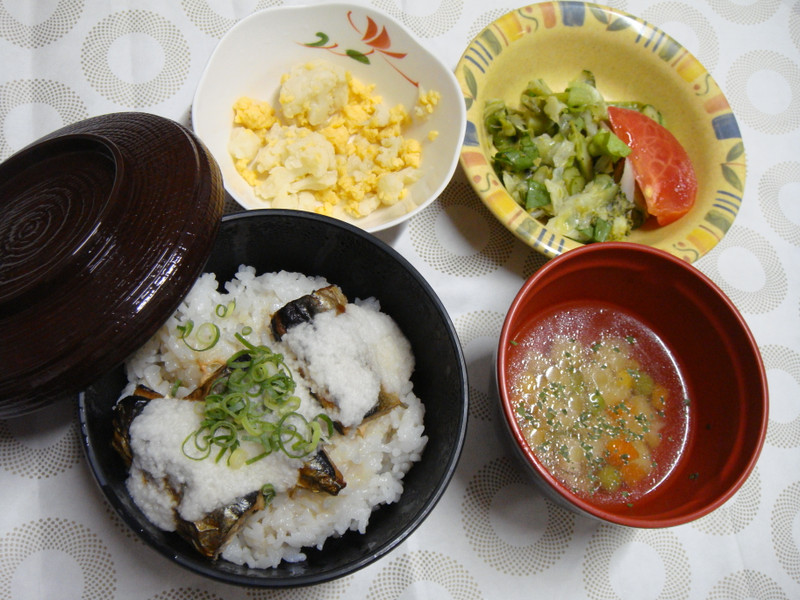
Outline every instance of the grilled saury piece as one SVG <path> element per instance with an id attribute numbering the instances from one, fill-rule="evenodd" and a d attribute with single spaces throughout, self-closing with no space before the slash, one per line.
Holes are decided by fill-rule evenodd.
<path id="1" fill-rule="evenodd" d="M 335 310 L 340 313 L 345 311 L 348 300 L 339 287 L 335 285 L 329 285 L 288 303 L 275 312 L 271 320 L 272 332 L 276 339 L 281 340 L 283 335 L 293 327 L 301 323 L 310 322 L 317 314 L 331 310 Z M 386 414 L 394 407 L 404 405 L 396 395 L 389 393 L 381 388 L 378 398 L 374 407 L 367 412 L 362 423 Z M 299 369 L 302 376 L 312 384 L 311 393 L 322 406 L 328 410 L 334 410 L 339 407 L 336 398 L 312 380 L 301 366 Z M 346 430 L 340 423 L 335 423 L 336 428 L 340 433 Z"/>
<path id="2" fill-rule="evenodd" d="M 196 548 L 202 555 L 213 559 L 217 558 L 227 542 L 234 536 L 244 523 L 246 517 L 255 512 L 263 509 L 266 505 L 263 493 L 257 490 L 239 498 L 227 505 L 219 508 L 209 513 L 197 521 L 188 521 L 178 517 L 176 531 Z"/>
<path id="3" fill-rule="evenodd" d="M 387 392 L 381 387 L 379 393 L 377 403 L 363 416 L 362 425 L 370 420 L 374 419 L 386 414 L 396 407 L 400 406 L 407 407 L 396 394 Z"/>
<path id="4" fill-rule="evenodd" d="M 139 415 L 150 400 L 162 396 L 149 388 L 141 385 L 136 387 L 133 395 L 123 398 L 115 405 L 112 415 L 112 446 L 123 459 L 127 468 L 131 465 L 133 459 L 130 444 L 130 427 L 134 419 Z"/>
<path id="5" fill-rule="evenodd" d="M 226 364 L 216 369 L 211 375 L 204 380 L 190 393 L 185 398 L 186 400 L 197 401 L 203 401 L 207 396 L 211 394 L 218 382 L 224 381 L 233 369 Z M 250 360 L 249 356 L 245 355 L 242 359 Z"/>
<path id="6" fill-rule="evenodd" d="M 275 312 L 271 320 L 271 329 L 276 339 L 280 341 L 287 331 L 298 324 L 311 321 L 316 314 L 330 310 L 335 310 L 340 313 L 345 310 L 348 300 L 339 287 L 335 285 L 330 285 L 326 287 L 321 288 L 288 303 Z"/>
<path id="7" fill-rule="evenodd" d="M 316 492 L 324 492 L 335 496 L 347 485 L 341 473 L 334 463 L 333 463 L 324 449 L 320 448 L 310 459 L 308 459 L 298 471 L 298 478 L 297 487 L 310 490 Z"/>

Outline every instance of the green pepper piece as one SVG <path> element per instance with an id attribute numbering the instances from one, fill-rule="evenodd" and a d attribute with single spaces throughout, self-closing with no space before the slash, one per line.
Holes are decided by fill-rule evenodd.
<path id="1" fill-rule="evenodd" d="M 532 167 L 533 165 L 533 158 L 528 154 L 517 149 L 510 149 L 497 152 L 494 158 L 495 162 L 514 171 L 523 171 Z"/>
<path id="2" fill-rule="evenodd" d="M 600 129 L 590 140 L 588 146 L 589 153 L 595 156 L 608 156 L 614 160 L 628 156 L 631 152 L 631 148 L 625 144 L 622 140 L 611 131 L 604 129 Z"/>
<path id="3" fill-rule="evenodd" d="M 570 84 L 567 90 L 568 94 L 566 104 L 572 108 L 582 107 L 602 103 L 602 97 L 596 88 L 585 82 L 577 81 Z"/>
<path id="4" fill-rule="evenodd" d="M 528 187 L 526 196 L 525 209 L 529 212 L 537 208 L 548 205 L 551 201 L 549 192 L 544 184 L 533 179 L 528 179 L 527 182 Z"/>
<path id="5" fill-rule="evenodd" d="M 529 135 L 520 138 L 516 146 L 502 149 L 497 152 L 494 158 L 495 162 L 516 172 L 521 172 L 529 170 L 534 166 L 539 155 L 538 150 Z"/>
<path id="6" fill-rule="evenodd" d="M 598 218 L 596 223 L 595 223 L 593 236 L 594 240 L 600 242 L 607 241 L 611 230 L 611 223 L 602 219 Z"/>
<path id="7" fill-rule="evenodd" d="M 594 171 L 592 159 L 589 152 L 586 138 L 582 135 L 574 121 L 571 120 L 568 135 L 568 139 L 574 144 L 575 150 L 575 158 L 581 173 L 586 181 L 592 180 L 594 176 Z"/>

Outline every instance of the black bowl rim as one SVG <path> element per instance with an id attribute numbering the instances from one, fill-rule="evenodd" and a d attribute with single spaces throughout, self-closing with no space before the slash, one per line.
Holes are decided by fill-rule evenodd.
<path id="1" fill-rule="evenodd" d="M 111 487 L 102 470 L 90 440 L 87 417 L 85 392 L 81 391 L 78 396 L 78 413 L 82 449 L 94 478 L 104 496 L 119 517 L 146 545 L 185 569 L 214 580 L 233 585 L 267 588 L 289 588 L 320 584 L 350 575 L 380 559 L 405 541 L 423 522 L 430 514 L 443 496 L 456 470 L 463 448 L 466 436 L 469 408 L 469 386 L 466 362 L 456 329 L 442 301 L 427 281 L 412 264 L 388 244 L 368 232 L 346 222 L 318 214 L 300 211 L 279 209 L 265 209 L 238 212 L 224 215 L 221 220 L 220 230 L 227 223 L 241 219 L 277 216 L 322 222 L 329 226 L 341 228 L 359 237 L 365 238 L 389 255 L 408 271 L 424 290 L 442 319 L 458 361 L 457 367 L 463 393 L 457 434 L 442 478 L 415 518 L 405 524 L 399 535 L 383 543 L 374 550 L 357 561 L 323 573 L 266 579 L 257 577 L 224 572 L 215 567 L 215 563 L 202 561 L 199 557 L 185 557 L 151 537 L 135 517 L 127 511 Z"/>

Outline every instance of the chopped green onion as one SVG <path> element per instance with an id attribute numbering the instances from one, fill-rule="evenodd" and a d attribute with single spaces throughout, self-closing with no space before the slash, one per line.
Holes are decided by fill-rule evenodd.
<path id="1" fill-rule="evenodd" d="M 169 395 L 174 397 L 177 393 L 178 390 L 182 384 L 181 380 L 176 380 L 171 387 Z"/>
<path id="2" fill-rule="evenodd" d="M 198 328 L 194 335 L 197 345 L 192 345 L 187 339 L 194 329 L 194 321 L 188 320 L 184 325 L 179 325 L 177 329 L 180 333 L 180 337 L 189 348 L 195 351 L 200 352 L 206 351 L 214 347 L 217 343 L 220 337 L 220 332 L 219 328 L 216 324 L 209 322 L 205 322 Z"/>
<path id="3" fill-rule="evenodd" d="M 219 318 L 224 318 L 232 314 L 232 313 L 235 308 L 235 300 L 231 300 L 227 305 L 218 304 L 215 309 L 215 313 Z"/>
<path id="4" fill-rule="evenodd" d="M 277 442 L 280 449 L 291 458 L 301 458 L 311 453 L 317 446 L 321 438 L 321 427 L 317 421 L 310 422 L 297 412 L 289 412 L 282 417 L 277 425 Z"/>
<path id="5" fill-rule="evenodd" d="M 180 334 L 180 339 L 185 339 L 190 334 L 194 327 L 194 323 L 192 320 L 188 320 L 184 325 L 178 325 L 176 329 L 177 329 Z"/>
<path id="6" fill-rule="evenodd" d="M 205 397 L 200 426 L 183 441 L 183 452 L 189 459 L 202 460 L 215 453 L 214 461 L 220 461 L 227 455 L 228 464 L 234 468 L 255 462 L 277 450 L 292 458 L 301 458 L 315 451 L 323 439 L 333 434 L 333 423 L 327 415 L 321 414 L 310 420 L 299 414 L 300 398 L 294 394 L 295 382 L 281 355 L 262 345 L 256 346 L 237 334 L 237 338 L 246 346 L 227 360 L 228 373 L 217 380 L 212 387 L 212 393 Z M 242 442 L 250 442 L 260 446 L 260 451 L 254 456 L 245 459 L 240 447 Z"/>
<path id="7" fill-rule="evenodd" d="M 276 495 L 276 490 L 272 484 L 267 483 L 262 486 L 261 492 L 264 498 L 266 504 L 270 504 Z"/>

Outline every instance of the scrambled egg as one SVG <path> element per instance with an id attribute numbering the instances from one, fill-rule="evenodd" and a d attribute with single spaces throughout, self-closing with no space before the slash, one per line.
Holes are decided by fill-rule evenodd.
<path id="1" fill-rule="evenodd" d="M 280 107 L 275 108 L 266 102 L 247 97 L 239 98 L 234 105 L 234 123 L 228 147 L 237 170 L 267 206 L 307 210 L 330 216 L 339 216 L 340 211 L 354 218 L 364 217 L 382 206 L 393 206 L 406 199 L 409 185 L 420 178 L 422 146 L 418 140 L 402 135 L 414 118 L 424 118 L 434 111 L 440 99 L 439 92 L 420 90 L 417 103 L 411 114 L 401 105 L 389 107 L 374 92 L 374 85 L 364 84 L 339 67 L 320 61 L 297 66 L 283 76 L 279 96 Z M 429 141 L 435 139 L 437 132 L 428 133 Z"/>

